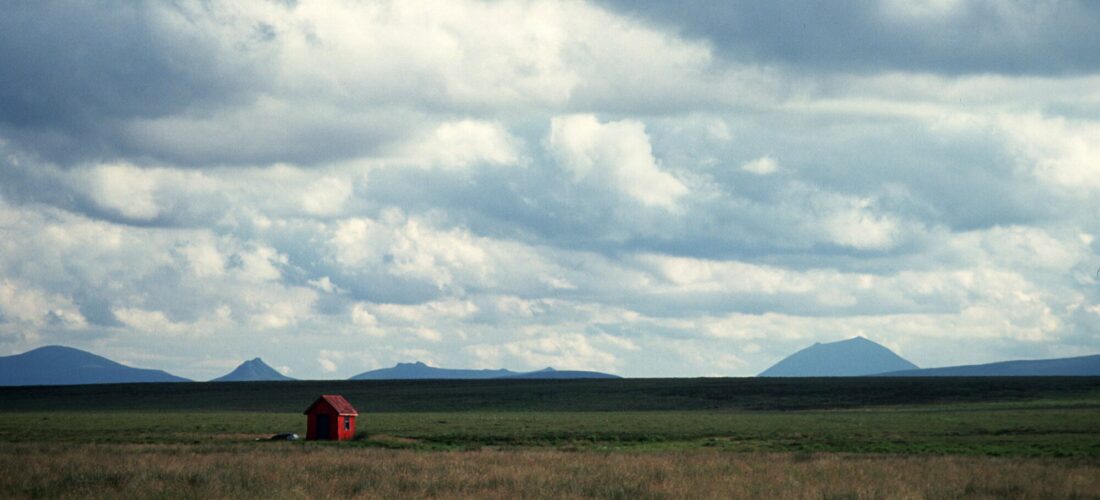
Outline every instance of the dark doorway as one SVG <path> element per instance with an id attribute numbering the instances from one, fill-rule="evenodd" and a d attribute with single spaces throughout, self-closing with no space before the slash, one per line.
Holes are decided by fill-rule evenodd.
<path id="1" fill-rule="evenodd" d="M 317 440 L 326 440 L 330 439 L 330 426 L 329 415 L 325 414 L 317 414 L 315 418 L 316 431 L 315 433 Z"/>

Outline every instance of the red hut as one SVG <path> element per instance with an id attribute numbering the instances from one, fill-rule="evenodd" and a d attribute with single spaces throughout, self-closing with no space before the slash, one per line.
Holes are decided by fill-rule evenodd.
<path id="1" fill-rule="evenodd" d="M 358 413 L 345 398 L 339 395 L 322 395 L 303 412 L 308 416 L 306 440 L 349 440 L 355 435 L 355 421 Z"/>

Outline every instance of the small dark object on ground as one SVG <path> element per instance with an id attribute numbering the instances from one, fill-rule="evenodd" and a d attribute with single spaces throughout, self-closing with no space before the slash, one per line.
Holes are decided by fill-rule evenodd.
<path id="1" fill-rule="evenodd" d="M 270 437 L 269 440 L 274 441 L 295 441 L 299 439 L 298 434 L 294 433 L 279 433 Z"/>

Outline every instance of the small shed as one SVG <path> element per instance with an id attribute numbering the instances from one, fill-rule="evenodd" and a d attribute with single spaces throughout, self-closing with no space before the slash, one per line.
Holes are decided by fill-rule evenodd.
<path id="1" fill-rule="evenodd" d="M 349 440 L 355 435 L 357 411 L 342 395 L 322 395 L 305 410 L 307 417 L 307 440 Z"/>

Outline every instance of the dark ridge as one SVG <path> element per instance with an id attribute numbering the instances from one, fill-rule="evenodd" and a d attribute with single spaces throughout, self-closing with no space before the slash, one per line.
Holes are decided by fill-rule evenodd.
<path id="1" fill-rule="evenodd" d="M 453 369 L 433 367 L 418 361 L 411 363 L 399 363 L 393 367 L 367 371 L 351 377 L 350 380 L 478 380 L 508 378 L 535 379 L 572 379 L 595 378 L 620 378 L 615 375 L 592 371 L 556 370 L 550 367 L 535 372 L 517 372 L 505 369 Z"/>
<path id="2" fill-rule="evenodd" d="M 1091 355 L 1078 357 L 1037 360 L 1021 360 L 998 362 L 986 364 L 943 367 L 887 372 L 879 376 L 920 377 L 975 376 L 1100 376 L 1100 355 Z"/>
<path id="3" fill-rule="evenodd" d="M 16 355 L 0 357 L 0 386 L 43 385 L 113 384 L 122 383 L 155 382 L 186 382 L 190 380 L 160 370 L 133 368 L 88 352 L 73 348 L 61 346 L 46 346 Z"/>
<path id="4" fill-rule="evenodd" d="M 529 380 L 525 379 L 462 380 L 311 381 L 92 385 L 44 387 L 0 387 L 0 411 L 94 410 L 121 411 L 226 411 L 301 412 L 321 394 L 342 394 L 361 412 L 537 411 L 637 411 L 758 410 L 769 411 L 822 409 L 1070 398 L 1100 398 L 1100 377 L 951 377 L 749 378 Z"/>

